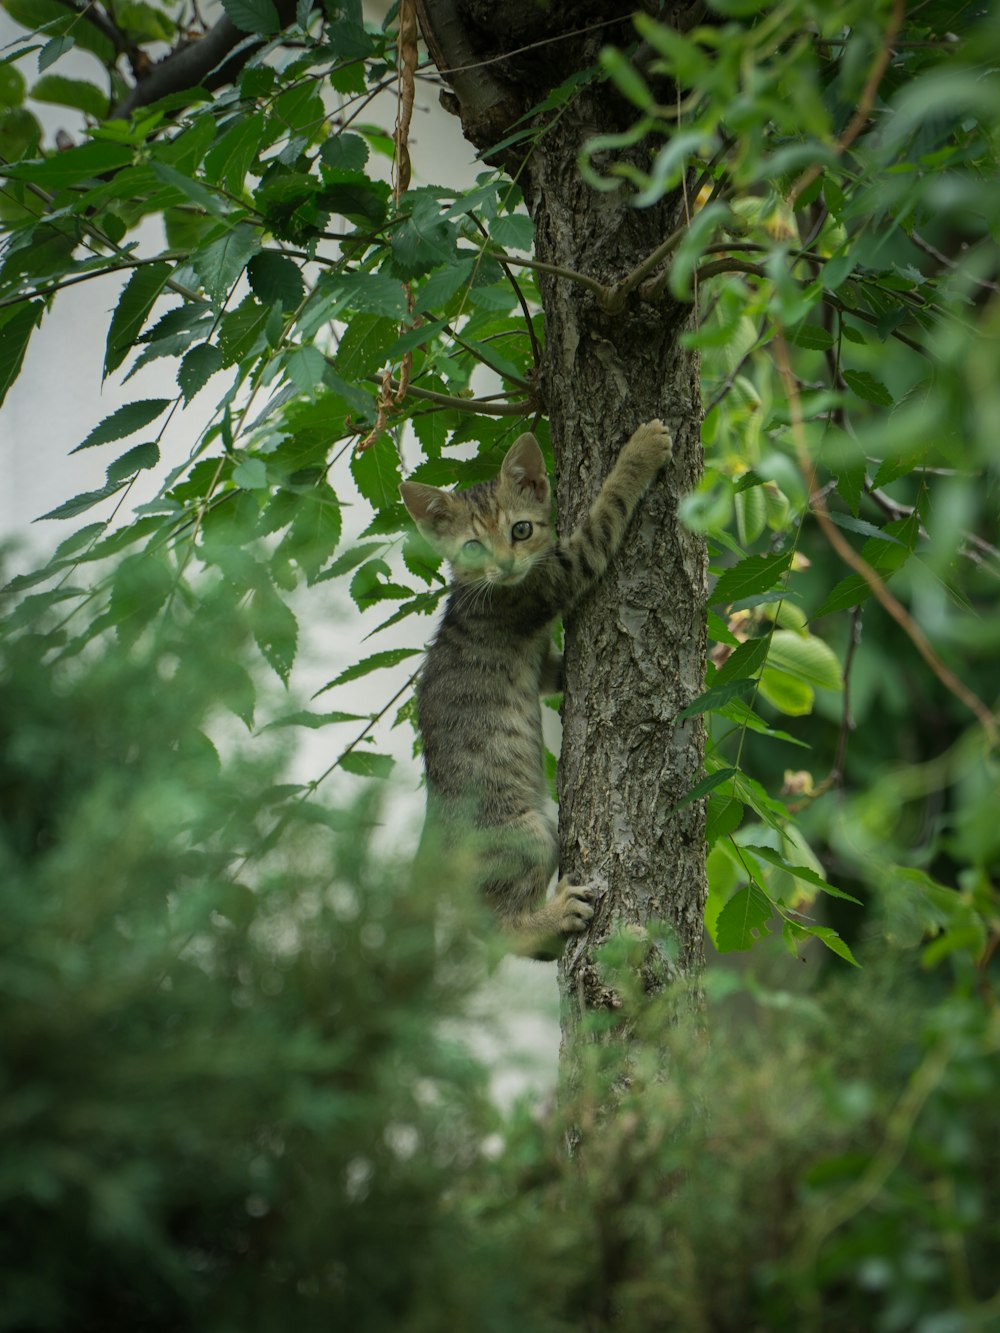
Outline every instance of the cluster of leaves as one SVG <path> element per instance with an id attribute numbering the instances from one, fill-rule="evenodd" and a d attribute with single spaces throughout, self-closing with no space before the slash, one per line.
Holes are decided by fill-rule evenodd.
<path id="1" fill-rule="evenodd" d="M 678 300 L 695 300 L 701 317 L 690 342 L 702 352 L 707 473 L 682 516 L 708 535 L 717 579 L 710 598 L 711 663 L 706 691 L 685 713 L 708 712 L 712 726 L 704 779 L 692 795 L 708 796 L 710 895 L 707 924 L 719 950 L 746 949 L 777 921 L 793 951 L 807 932 L 849 958 L 843 939 L 803 918 L 819 891 L 849 897 L 825 882 L 824 864 L 865 897 L 885 883 L 905 884 L 912 910 L 949 947 L 984 955 L 997 906 L 989 878 L 1000 860 L 1000 841 L 987 831 L 996 783 L 996 609 L 1000 568 L 995 366 L 998 330 L 997 131 L 1000 97 L 997 28 L 982 6 L 921 5 L 903 27 L 901 5 L 789 3 L 772 9 L 750 2 L 715 5 L 727 17 L 682 34 L 643 15 L 635 25 L 653 54 L 642 71 L 622 51 L 605 51 L 603 69 L 640 113 L 632 131 L 593 139 L 580 164 L 596 188 L 631 190 L 639 207 L 682 185 L 694 159 L 702 171 L 694 220 L 664 247 L 671 260 L 662 280 Z M 647 137 L 665 139 L 646 173 L 614 152 Z M 926 662 L 900 598 L 915 606 L 935 645 Z M 852 798 L 839 812 L 816 796 L 843 784 Z M 922 781 L 905 765 L 929 760 L 947 755 Z M 968 686 L 960 701 L 951 690 L 950 666 Z M 896 770 L 883 772 L 886 752 L 902 757 Z"/>
<path id="2" fill-rule="evenodd" d="M 280 755 L 259 742 L 218 753 L 208 735 L 226 736 L 227 661 L 244 651 L 253 629 L 221 598 L 204 602 L 182 628 L 129 658 L 114 648 L 46 670 L 47 633 L 8 637 L 0 650 L 0 898 L 0 1062 L 4 1091 L 4 1147 L 0 1156 L 0 1327 L 6 1330 L 330 1327 L 392 1328 L 402 1308 L 431 1305 L 462 1239 L 458 1221 L 440 1206 L 443 1182 L 475 1164 L 494 1122 L 484 1074 L 440 1025 L 462 1012 L 476 969 L 454 943 L 470 929 L 456 914 L 451 946 L 440 931 L 441 882 L 426 886 L 371 852 L 380 822 L 373 798 L 337 812 L 303 800 L 278 854 L 268 853 L 267 835 L 282 797 Z"/>
<path id="3" fill-rule="evenodd" d="M 521 311 L 537 300 L 530 280 L 519 284 L 506 264 L 506 248 L 527 249 L 532 235 L 516 186 L 486 172 L 471 194 L 434 186 L 411 189 L 395 202 L 386 179 L 393 144 L 384 127 L 364 119 L 369 105 L 394 79 L 394 33 L 364 25 L 358 4 L 298 7 L 298 20 L 275 37 L 269 4 L 224 6 L 253 49 L 235 83 L 212 96 L 196 86 L 122 116 L 91 121 L 80 142 L 40 158 L 37 132 L 8 145 L 0 204 L 6 234 L 0 276 L 0 401 L 16 380 L 33 333 L 65 287 L 119 273 L 124 280 L 108 327 L 102 374 L 132 376 L 173 362 L 177 391 L 129 401 L 92 427 L 74 452 L 134 441 L 107 465 L 105 484 L 57 504 L 44 519 L 88 521 L 59 545 L 47 566 L 13 580 L 14 591 L 50 582 L 21 615 L 40 614 L 59 600 L 68 623 L 83 608 L 88 621 L 63 649 L 70 653 L 109 629 L 129 644 L 204 586 L 225 586 L 248 603 L 258 648 L 287 683 L 300 642 L 292 595 L 299 584 L 343 579 L 360 610 L 396 607 L 383 623 L 433 611 L 445 586 L 432 552 L 411 540 L 402 575 L 387 564 L 410 525 L 398 497 L 400 431 L 407 422 L 425 459 L 413 476 L 439 485 L 488 473 L 530 404 L 539 343 Z M 86 17 L 10 6 L 10 13 L 35 31 L 6 57 L 11 100 L 27 99 L 9 114 L 29 118 L 40 85 L 27 88 L 14 63 L 37 56 L 46 69 L 76 46 L 108 63 L 113 94 L 120 91 L 116 52 L 101 48 Z M 355 452 L 379 421 L 381 374 L 404 360 L 411 388 L 391 416 L 394 430 Z M 132 486 L 150 471 L 163 478 L 157 496 L 114 527 Z M 342 508 L 360 495 L 373 517 L 351 546 L 342 546 Z M 170 446 L 169 426 L 195 399 L 196 443 Z M 334 684 L 400 661 L 408 652 L 392 648 L 351 667 Z M 382 774 L 392 761 L 348 746 L 344 767 Z M 484 461 L 461 463 L 442 449 L 477 440 Z M 244 674 L 235 709 L 249 723 L 253 717 L 253 685 Z M 151 217 L 163 221 L 164 245 L 136 232 Z M 486 380 L 486 400 L 474 401 L 472 381 L 478 371 Z M 128 549 L 132 554 L 108 575 L 103 562 Z M 311 725 L 344 714 L 299 716 Z"/>

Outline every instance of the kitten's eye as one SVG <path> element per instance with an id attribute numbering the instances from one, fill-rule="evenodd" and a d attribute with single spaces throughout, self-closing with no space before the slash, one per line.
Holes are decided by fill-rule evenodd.
<path id="1" fill-rule="evenodd" d="M 485 549 L 482 543 L 475 539 L 471 539 L 464 542 L 462 550 L 465 555 L 471 557 L 478 557 L 483 554 Z"/>
<path id="2" fill-rule="evenodd" d="M 532 534 L 533 526 L 531 522 L 527 521 L 519 521 L 513 525 L 511 532 L 513 540 L 520 541 L 527 539 Z"/>

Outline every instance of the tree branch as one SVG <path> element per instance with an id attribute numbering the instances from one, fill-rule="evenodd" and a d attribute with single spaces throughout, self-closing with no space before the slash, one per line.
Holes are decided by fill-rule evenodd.
<path id="1" fill-rule="evenodd" d="M 150 67 L 149 71 L 111 111 L 112 118 L 126 118 L 135 110 L 172 93 L 189 90 L 198 86 L 211 90 L 232 81 L 252 54 L 264 44 L 266 39 L 252 37 L 237 28 L 225 15 L 201 37 L 187 42 Z M 295 0 L 276 0 L 279 18 L 283 26 L 293 20 L 295 12 Z M 230 53 L 244 41 L 245 46 L 229 59 Z"/>

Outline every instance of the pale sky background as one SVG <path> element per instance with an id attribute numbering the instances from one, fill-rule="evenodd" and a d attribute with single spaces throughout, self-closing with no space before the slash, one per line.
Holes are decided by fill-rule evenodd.
<path id="1" fill-rule="evenodd" d="M 59 503 L 103 484 L 105 469 L 113 456 L 103 447 L 68 456 L 94 426 L 122 404 L 140 398 L 174 396 L 177 361 L 164 357 L 123 383 L 131 359 L 101 386 L 101 375 L 107 327 L 125 279 L 112 274 L 62 291 L 32 339 L 21 374 L 0 411 L 0 543 L 13 539 L 21 545 L 7 565 L 10 573 L 32 566 L 81 525 L 108 516 L 114 499 L 73 521 L 32 521 Z M 508 957 L 480 999 L 487 1012 L 509 1016 L 498 1037 L 483 1030 L 473 1034 L 474 1047 L 494 1065 L 494 1091 L 503 1102 L 527 1088 L 547 1090 L 554 1086 L 559 1033 L 555 966 Z M 300 624 L 299 656 L 292 678 L 296 706 L 355 659 L 394 646 L 420 647 L 433 629 L 432 622 L 417 617 L 362 645 L 363 637 L 386 616 L 385 603 L 361 614 L 344 591 L 327 582 L 298 592 L 293 602 Z M 414 185 L 430 183 L 464 187 L 483 169 L 461 134 L 459 122 L 440 108 L 434 87 L 418 82 L 410 142 Z M 375 748 L 398 759 L 385 821 L 394 847 L 417 844 L 423 801 L 410 729 L 379 729 Z M 133 506 L 153 497 L 169 469 L 184 459 L 223 389 L 221 376 L 208 384 L 185 413 L 176 413 L 161 444 L 161 464 L 134 487 L 127 504 Z M 417 658 L 394 671 L 383 671 L 323 696 L 313 707 L 366 713 L 382 707 L 408 676 Z M 294 775 L 305 781 L 321 773 L 355 733 L 352 725 L 303 732 Z M 59 128 L 80 139 L 83 118 L 69 109 L 33 104 L 49 143 Z M 72 51 L 59 61 L 59 74 L 101 82 L 99 65 L 88 54 Z M 345 508 L 343 550 L 367 523 L 371 512 L 363 502 Z M 365 116 L 392 128 L 395 102 L 384 94 Z M 342 500 L 357 499 L 346 463 L 329 477 Z M 24 32 L 0 9 L 0 55 Z M 331 800 L 359 780 L 337 772 L 321 790 Z M 17 63 L 29 86 L 37 76 L 36 54 Z M 404 443 L 404 472 L 420 460 L 419 450 Z M 159 233 L 151 223 L 149 246 L 159 245 Z"/>

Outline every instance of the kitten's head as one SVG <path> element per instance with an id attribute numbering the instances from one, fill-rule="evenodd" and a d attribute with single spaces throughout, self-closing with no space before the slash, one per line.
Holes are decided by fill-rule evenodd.
<path id="1" fill-rule="evenodd" d="M 454 493 L 416 482 L 403 482 L 399 493 L 425 539 L 451 564 L 455 582 L 508 586 L 518 585 L 553 546 L 550 486 L 539 444 L 531 434 L 524 434 L 517 439 L 506 455 L 497 478 Z"/>

